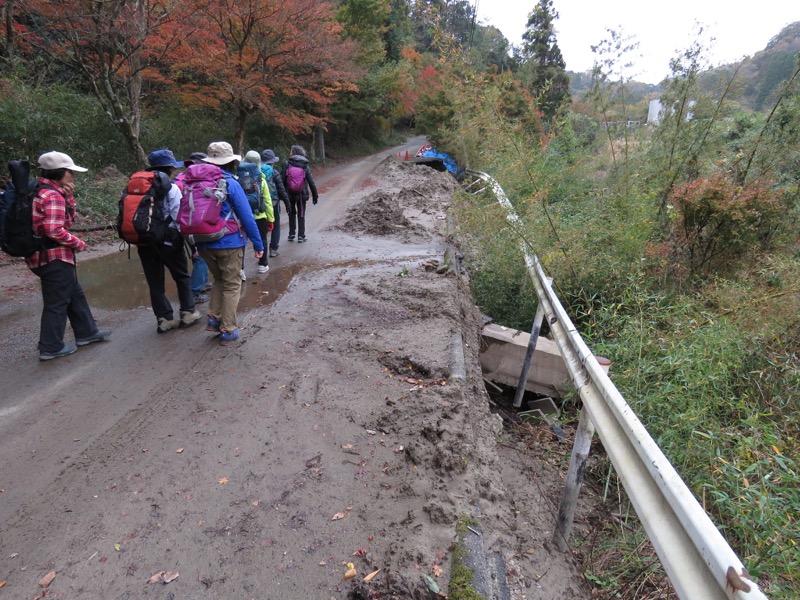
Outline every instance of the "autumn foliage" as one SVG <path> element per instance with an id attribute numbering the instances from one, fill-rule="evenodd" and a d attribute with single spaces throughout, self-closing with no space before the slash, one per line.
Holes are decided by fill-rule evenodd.
<path id="1" fill-rule="evenodd" d="M 334 4 L 321 0 L 222 0 L 195 4 L 186 19 L 170 25 L 182 38 L 172 56 L 169 72 L 176 85 L 172 91 L 187 103 L 229 108 L 233 111 L 241 134 L 247 116 L 257 111 L 281 127 L 295 133 L 309 130 L 315 125 L 326 121 L 330 105 L 341 91 L 354 91 L 359 72 L 354 64 L 357 49 L 354 42 L 342 39 L 342 27 L 335 19 Z"/>
<path id="2" fill-rule="evenodd" d="M 355 65 L 356 43 L 343 37 L 343 27 L 336 21 L 335 6 L 326 0 L 189 0 L 179 3 L 156 0 L 111 0 L 102 3 L 85 0 L 33 0 L 25 5 L 24 21 L 33 24 L 26 39 L 39 52 L 79 74 L 128 142 L 140 162 L 145 158 L 139 141 L 143 109 L 170 95 L 187 104 L 231 111 L 236 123 L 235 144 L 242 149 L 246 118 L 258 110 L 265 119 L 293 133 L 309 130 L 328 121 L 330 104 L 341 94 L 354 91 L 361 72 Z"/>
<path id="3" fill-rule="evenodd" d="M 718 174 L 708 178 L 703 178 L 676 186 L 670 197 L 673 214 L 670 238 L 668 245 L 674 267 L 693 276 L 703 276 L 710 272 L 726 272 L 752 252 L 764 247 L 769 241 L 781 218 L 782 206 L 779 193 L 767 181 L 753 181 L 744 186 L 737 185 L 723 175 Z"/>

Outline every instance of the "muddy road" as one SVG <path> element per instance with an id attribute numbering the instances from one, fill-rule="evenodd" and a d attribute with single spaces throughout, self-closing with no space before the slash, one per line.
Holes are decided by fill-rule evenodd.
<path id="1" fill-rule="evenodd" d="M 0 598 L 175 599 L 179 598 L 260 599 L 431 598 L 448 592 L 459 520 L 470 519 L 470 558 L 484 581 L 478 585 L 486 598 L 590 598 L 572 556 L 560 554 L 549 545 L 559 487 L 559 471 L 507 437 L 499 418 L 491 413 L 479 366 L 479 313 L 470 300 L 467 276 L 448 264 L 447 212 L 456 183 L 449 175 L 396 159 L 397 152 L 414 151 L 423 141 L 417 138 L 404 146 L 319 172 L 320 203 L 307 211 L 307 244 L 283 242 L 266 275 L 258 275 L 250 247 L 240 313 L 241 340 L 223 348 L 200 326 L 157 334 L 138 260 L 110 245 L 79 256 L 78 272 L 100 325 L 114 330 L 109 342 L 85 346 L 70 356 L 40 364 L 36 349 L 41 303 L 37 279 L 18 263 L 0 267 L 0 589 Z"/>

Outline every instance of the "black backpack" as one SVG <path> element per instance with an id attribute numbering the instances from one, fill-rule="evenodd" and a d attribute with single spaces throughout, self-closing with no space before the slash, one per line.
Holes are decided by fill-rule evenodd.
<path id="1" fill-rule="evenodd" d="M 42 187 L 53 189 L 52 186 L 40 185 L 34 180 L 30 180 L 30 163 L 26 160 L 11 160 L 8 164 L 10 177 L 8 185 L 0 203 L 0 248 L 9 255 L 13 257 L 28 257 L 39 251 L 57 247 L 58 243 L 46 237 L 35 236 L 33 232 L 32 215 L 32 207 L 33 201 Z"/>
<path id="2" fill-rule="evenodd" d="M 259 166 L 254 163 L 246 162 L 240 162 L 237 169 L 238 180 L 242 187 L 246 195 L 252 211 L 255 214 L 265 211 L 266 209 L 263 199 L 260 185 L 262 176 Z"/>

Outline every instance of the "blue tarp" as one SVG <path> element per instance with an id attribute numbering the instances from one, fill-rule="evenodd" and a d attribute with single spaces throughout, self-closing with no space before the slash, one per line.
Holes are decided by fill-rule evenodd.
<path id="1" fill-rule="evenodd" d="M 449 154 L 432 149 L 423 149 L 419 154 L 419 156 L 442 159 L 445 168 L 455 176 L 456 176 L 460 173 L 461 169 L 455 161 Z"/>

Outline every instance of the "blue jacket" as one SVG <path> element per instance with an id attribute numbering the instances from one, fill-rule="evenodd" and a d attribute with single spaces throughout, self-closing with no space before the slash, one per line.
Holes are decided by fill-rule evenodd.
<path id="1" fill-rule="evenodd" d="M 250 240 L 257 251 L 264 251 L 264 246 L 252 211 L 243 188 L 231 173 L 224 171 L 226 181 L 228 196 L 221 206 L 220 215 L 228 215 L 233 205 L 233 212 L 239 221 L 240 227 L 239 231 L 229 234 L 214 242 L 197 243 L 199 248 L 217 248 L 224 249 L 245 247 L 247 240 L 244 233 Z"/>

